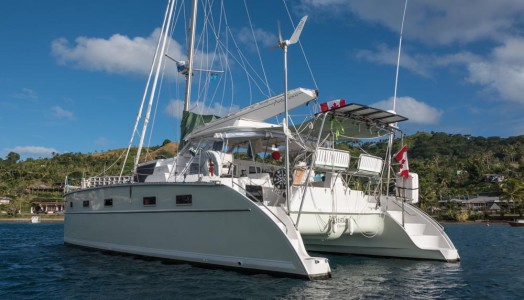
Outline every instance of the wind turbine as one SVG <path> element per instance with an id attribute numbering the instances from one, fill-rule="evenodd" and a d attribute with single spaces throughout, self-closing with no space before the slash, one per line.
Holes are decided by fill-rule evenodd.
<path id="1" fill-rule="evenodd" d="M 286 195 L 287 211 L 289 215 L 290 209 L 290 200 L 289 202 L 290 195 L 289 178 L 290 174 L 289 157 L 289 138 L 290 132 L 288 128 L 288 120 L 289 116 L 288 111 L 288 98 L 287 91 L 288 93 L 287 70 L 287 50 L 288 46 L 294 44 L 298 41 L 308 16 L 307 15 L 302 18 L 298 24 L 289 40 L 283 40 L 281 34 L 280 25 L 279 28 L 279 35 L 278 46 L 283 49 L 284 55 L 284 96 L 285 116 L 283 124 L 286 140 L 285 163 L 285 168 L 286 172 L 284 176 L 285 180 L 286 188 Z"/>

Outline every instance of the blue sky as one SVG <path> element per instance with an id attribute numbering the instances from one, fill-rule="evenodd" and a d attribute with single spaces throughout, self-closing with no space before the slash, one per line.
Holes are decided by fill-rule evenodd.
<path id="1" fill-rule="evenodd" d="M 144 88 L 158 32 L 167 1 L 128 0 L 114 1 L 19 0 L 4 2 L 0 14 L 0 37 L 2 41 L 0 60 L 0 158 L 12 150 L 26 157 L 48 157 L 53 152 L 94 152 L 127 146 Z M 404 31 L 396 111 L 411 119 L 401 125 L 408 134 L 420 131 L 436 131 L 484 136 L 513 136 L 523 134 L 524 120 L 524 2 L 520 0 L 409 0 Z M 300 40 L 315 79 L 310 76 L 298 44 L 289 48 L 290 87 L 302 86 L 320 89 L 320 102 L 341 98 L 359 103 L 390 108 L 393 94 L 400 26 L 404 1 L 352 0 L 295 0 L 286 2 L 294 24 L 306 13 L 309 17 Z M 281 20 L 284 37 L 293 31 L 281 0 L 246 1 L 271 87 L 278 93 L 283 89 L 281 49 L 271 49 L 277 38 L 277 22 Z M 167 139 L 178 140 L 178 119 L 171 109 L 179 104 L 180 92 L 172 92 L 166 101 L 159 103 L 155 124 L 157 130 L 149 143 L 156 145 Z M 230 26 L 242 44 L 242 34 L 250 31 L 235 14 L 245 14 L 244 0 L 229 0 L 224 3 L 229 7 L 239 6 L 229 13 Z M 209 104 L 200 107 L 213 112 L 242 107 L 249 104 L 247 98 L 240 98 L 233 103 Z M 174 37 L 175 43 L 170 53 L 182 59 L 185 54 L 185 42 Z M 179 78 L 168 83 L 179 86 L 184 79 Z M 258 60 L 253 49 L 247 51 Z"/>

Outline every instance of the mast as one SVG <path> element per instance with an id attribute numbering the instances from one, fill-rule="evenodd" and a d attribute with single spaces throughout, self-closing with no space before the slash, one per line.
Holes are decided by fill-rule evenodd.
<path id="1" fill-rule="evenodd" d="M 188 72 L 186 76 L 186 86 L 185 93 L 184 108 L 184 112 L 189 111 L 189 107 L 191 92 L 192 77 L 193 67 L 194 43 L 195 39 L 196 24 L 197 8 L 197 0 L 193 0 L 192 14 L 190 24 L 190 34 L 188 54 Z"/>
<path id="2" fill-rule="evenodd" d="M 180 139 L 178 149 L 179 147 L 179 151 L 184 143 L 184 138 L 183 134 L 185 126 L 184 117 L 185 113 L 189 111 L 189 107 L 191 95 L 191 91 L 193 70 L 193 65 L 194 47 L 196 27 L 197 7 L 197 0 L 193 0 L 192 12 L 191 16 L 189 32 L 188 59 L 187 65 L 186 84 L 185 91 L 184 106 L 181 120 L 180 125 Z"/>

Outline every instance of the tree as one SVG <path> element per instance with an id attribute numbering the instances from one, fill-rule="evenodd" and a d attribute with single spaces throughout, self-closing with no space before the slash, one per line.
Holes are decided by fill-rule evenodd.
<path id="1" fill-rule="evenodd" d="M 502 192 L 500 197 L 502 200 L 506 200 L 506 202 L 512 201 L 517 209 L 518 207 L 519 214 L 521 214 L 522 203 L 524 202 L 524 182 L 521 180 L 513 178 L 509 178 L 502 181 L 499 185 Z"/>
<path id="2" fill-rule="evenodd" d="M 6 161 L 8 165 L 12 165 L 17 163 L 20 159 L 20 155 L 18 153 L 14 152 L 9 152 L 6 158 Z"/>
<path id="3" fill-rule="evenodd" d="M 162 146 L 164 146 L 172 142 L 168 139 L 165 139 L 162 144 Z"/>

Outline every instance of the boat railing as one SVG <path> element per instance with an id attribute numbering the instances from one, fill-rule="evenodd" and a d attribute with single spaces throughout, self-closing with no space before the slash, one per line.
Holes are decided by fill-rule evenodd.
<path id="1" fill-rule="evenodd" d="M 288 233 L 288 229 L 287 226 L 284 221 L 283 221 L 270 209 L 266 205 L 263 201 L 260 201 L 260 202 L 278 221 L 284 225 L 286 231 L 286 235 Z M 232 181 L 233 184 L 237 186 L 249 196 L 252 198 L 250 199 L 256 199 L 256 197 L 252 194 L 246 190 L 246 189 L 236 182 Z"/>
<path id="2" fill-rule="evenodd" d="M 133 178 L 132 176 L 102 176 L 98 177 L 91 177 L 86 179 L 82 179 L 82 188 L 88 188 L 100 186 L 105 186 L 119 184 L 131 183 Z"/>

